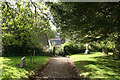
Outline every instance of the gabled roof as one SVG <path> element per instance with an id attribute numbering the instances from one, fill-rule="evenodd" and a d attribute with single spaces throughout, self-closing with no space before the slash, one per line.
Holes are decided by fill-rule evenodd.
<path id="1" fill-rule="evenodd" d="M 52 46 L 55 41 L 55 45 L 60 45 L 64 43 L 61 39 L 49 39 L 49 40 Z"/>

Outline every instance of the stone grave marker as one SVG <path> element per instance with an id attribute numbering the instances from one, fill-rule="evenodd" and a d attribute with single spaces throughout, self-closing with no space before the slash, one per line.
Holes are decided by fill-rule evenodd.
<path id="1" fill-rule="evenodd" d="M 24 57 L 21 59 L 20 68 L 24 68 L 26 64 L 25 61 L 25 57 Z"/>
<path id="2" fill-rule="evenodd" d="M 89 50 L 88 49 L 88 43 L 86 43 L 86 49 L 84 54 L 90 54 Z"/>

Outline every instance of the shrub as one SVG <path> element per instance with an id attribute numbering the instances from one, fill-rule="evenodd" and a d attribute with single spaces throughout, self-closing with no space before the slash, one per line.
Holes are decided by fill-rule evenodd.
<path id="1" fill-rule="evenodd" d="M 34 48 L 27 46 L 21 46 L 15 45 L 17 46 L 13 45 L 9 45 L 11 46 L 3 46 L 3 50 L 2 48 L 3 52 L 2 56 L 28 56 L 33 55 L 34 49 L 35 51 L 35 55 L 38 56 L 36 55 L 43 56 L 49 56 L 49 52 L 43 50 L 43 48 L 39 47 L 34 47 Z"/>
<path id="2" fill-rule="evenodd" d="M 78 44 L 67 42 L 66 42 L 60 46 L 56 51 L 57 54 L 62 55 L 67 55 L 79 53 L 83 53 L 84 52 L 86 48 L 85 48 L 84 44 Z"/>
<path id="3" fill-rule="evenodd" d="M 107 42 L 106 44 L 102 42 L 98 43 L 99 42 L 93 42 L 89 43 L 89 50 L 93 52 L 102 52 L 102 50 L 105 46 L 107 48 L 109 52 L 110 52 L 114 51 L 111 49 L 114 48 L 114 43 L 110 42 Z"/>

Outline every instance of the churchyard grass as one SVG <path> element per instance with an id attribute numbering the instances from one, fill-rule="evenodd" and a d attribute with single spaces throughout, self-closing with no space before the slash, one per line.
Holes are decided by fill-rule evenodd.
<path id="1" fill-rule="evenodd" d="M 32 76 L 34 76 L 37 71 L 42 69 L 49 60 L 49 57 L 47 56 L 35 56 L 34 60 L 34 64 L 33 65 L 30 61 L 30 56 L 24 56 L 26 57 L 25 61 L 26 59 L 26 66 L 23 68 L 19 68 L 19 67 L 21 60 L 22 57 L 18 56 L 20 57 L 0 57 L 1 60 L 2 58 L 2 78 L 4 79 L 19 78 L 28 78 Z"/>
<path id="2" fill-rule="evenodd" d="M 105 55 L 100 52 L 94 52 L 91 54 L 86 54 L 86 55 L 82 53 L 76 54 L 70 56 L 71 58 L 74 62 L 79 71 L 81 77 L 86 78 L 104 78 L 115 79 L 113 78 L 117 79 L 120 79 L 120 60 L 116 59 L 112 57 L 112 53 L 110 53 L 107 55 Z"/>

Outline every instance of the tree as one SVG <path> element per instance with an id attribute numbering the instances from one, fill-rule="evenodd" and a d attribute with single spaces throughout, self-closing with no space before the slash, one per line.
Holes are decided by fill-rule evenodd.
<path id="1" fill-rule="evenodd" d="M 119 47 L 120 43 L 120 24 L 120 18 L 119 20 L 120 14 L 120 3 L 49 3 L 47 4 L 51 6 L 51 11 L 53 12 L 53 16 L 55 20 L 57 26 L 59 26 L 61 31 L 68 37 L 77 42 L 88 43 L 88 42 L 97 41 L 104 41 L 106 39 L 112 42 L 112 40 L 115 44 L 116 48 L 119 53 L 117 56 L 120 58 L 120 51 Z"/>
<path id="2" fill-rule="evenodd" d="M 48 35 L 48 38 L 51 39 L 55 39 L 56 37 L 57 31 L 55 30 L 50 30 L 47 35 Z"/>
<path id="3" fill-rule="evenodd" d="M 7 54 L 12 55 L 19 55 L 16 53 L 23 53 L 25 55 L 28 51 L 31 48 L 41 48 L 43 44 L 44 45 L 45 41 L 47 45 L 47 31 L 51 30 L 50 29 L 49 21 L 47 17 L 46 18 L 46 13 L 43 12 L 46 7 L 41 7 L 39 6 L 43 4 L 41 3 L 37 3 L 30 1 L 32 2 L 19 2 L 21 3 L 15 2 L 15 5 L 10 3 L 11 2 L 2 2 L 2 38 L 4 50 Z M 42 40 L 41 39 L 41 36 L 44 43 L 42 41 L 41 42 L 38 40 Z M 35 10 L 33 9 L 34 7 L 35 9 Z"/>

